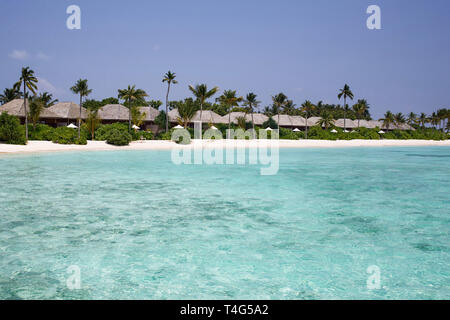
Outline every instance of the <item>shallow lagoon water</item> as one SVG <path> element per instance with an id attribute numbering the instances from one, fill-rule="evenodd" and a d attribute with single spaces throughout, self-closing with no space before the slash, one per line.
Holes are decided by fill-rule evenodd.
<path id="1" fill-rule="evenodd" d="M 280 170 L 276 176 L 261 176 L 258 165 L 173 165 L 168 151 L 76 152 L 28 155 L 0 156 L 0 299 L 450 299 L 450 147 L 381 148 L 303 149 L 285 149 L 280 151 Z M 367 267 L 377 265 L 381 273 L 381 289 L 372 291 L 367 288 Z M 80 266 L 81 274 L 81 290 L 69 290 L 66 285 L 70 265 Z"/>

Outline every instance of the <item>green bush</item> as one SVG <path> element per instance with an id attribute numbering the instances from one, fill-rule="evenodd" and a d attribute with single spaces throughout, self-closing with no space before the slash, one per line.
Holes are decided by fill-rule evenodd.
<path id="1" fill-rule="evenodd" d="M 132 140 L 132 136 L 127 132 L 126 132 L 122 130 L 114 129 L 109 132 L 109 135 L 106 141 L 109 144 L 117 146 L 124 146 L 129 145 L 129 144 Z"/>
<path id="2" fill-rule="evenodd" d="M 112 132 L 116 131 L 117 130 L 129 134 L 129 128 L 128 124 L 124 123 L 112 123 L 114 124 L 101 125 L 95 132 L 95 140 L 102 141 L 107 141 Z"/>
<path id="3" fill-rule="evenodd" d="M 5 112 L 0 115 L 0 141 L 9 144 L 26 145 L 26 139 L 24 127 L 20 126 L 20 121 L 17 117 L 10 115 Z"/>
<path id="4" fill-rule="evenodd" d="M 85 145 L 87 144 L 87 140 L 86 133 L 82 131 L 81 132 L 81 136 L 79 140 L 78 137 L 78 130 L 70 128 L 64 127 L 60 127 L 55 129 L 54 128 L 54 133 L 52 139 L 53 143 L 64 144 L 70 144 Z"/>
<path id="5" fill-rule="evenodd" d="M 299 139 L 304 137 L 304 133 L 302 132 L 294 132 L 290 129 L 282 128 L 280 128 L 280 139 L 293 140 L 299 140 Z"/>
<path id="6" fill-rule="evenodd" d="M 44 124 L 36 124 L 36 127 L 29 126 L 29 140 L 48 141 L 52 141 L 55 132 L 55 128 L 52 127 Z"/>

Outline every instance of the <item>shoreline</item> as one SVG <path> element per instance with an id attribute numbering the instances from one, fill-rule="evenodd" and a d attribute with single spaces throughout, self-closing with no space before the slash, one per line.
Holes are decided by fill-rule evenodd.
<path id="1" fill-rule="evenodd" d="M 233 148 L 247 148 L 272 147 L 300 149 L 303 148 L 343 148 L 366 147 L 405 147 L 434 146 L 445 146 L 450 147 L 450 140 L 441 141 L 419 140 L 339 140 L 335 141 L 325 140 L 223 140 L 192 140 L 191 145 L 178 145 L 171 141 L 161 140 L 141 141 L 132 142 L 129 146 L 112 146 L 103 141 L 88 141 L 88 145 L 65 145 L 55 144 L 49 141 L 29 141 L 28 145 L 16 145 L 0 144 L 0 155 L 9 154 L 21 154 L 70 151 L 110 151 L 129 150 L 127 151 L 162 150 L 182 149 L 215 148 L 220 147 L 228 149 Z"/>

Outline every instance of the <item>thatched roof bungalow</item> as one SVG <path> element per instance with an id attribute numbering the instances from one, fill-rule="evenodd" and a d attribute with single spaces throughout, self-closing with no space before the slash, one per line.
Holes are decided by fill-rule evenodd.
<path id="1" fill-rule="evenodd" d="M 345 119 L 345 124 L 344 122 L 344 119 L 338 119 L 337 121 L 336 119 L 334 125 L 339 128 L 344 128 L 344 127 L 347 129 L 354 129 L 358 127 L 357 123 L 358 122 L 350 119 Z"/>
<path id="2" fill-rule="evenodd" d="M 215 124 L 222 123 L 228 123 L 228 117 L 226 120 L 222 117 L 216 113 L 210 110 L 203 110 L 202 113 L 202 122 L 205 123 L 211 123 Z M 179 114 L 177 109 L 172 109 L 168 114 L 169 120 L 170 122 L 175 123 L 176 123 L 178 118 L 179 118 Z M 199 122 L 200 120 L 200 111 L 197 111 L 194 116 L 191 120 L 190 123 Z"/>

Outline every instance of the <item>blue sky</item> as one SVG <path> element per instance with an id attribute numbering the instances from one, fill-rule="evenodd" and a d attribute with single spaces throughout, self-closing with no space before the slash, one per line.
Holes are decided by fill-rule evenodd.
<path id="1" fill-rule="evenodd" d="M 30 66 L 40 79 L 40 90 L 53 92 L 60 101 L 78 101 L 69 89 L 78 78 L 88 78 L 93 92 L 90 98 L 99 99 L 117 95 L 117 89 L 132 83 L 147 91 L 152 99 L 164 100 L 166 87 L 161 81 L 163 74 L 169 69 L 176 72 L 179 83 L 172 89 L 171 100 L 180 99 L 190 95 L 188 84 L 203 83 L 223 89 L 235 89 L 241 96 L 251 91 L 257 93 L 264 106 L 270 103 L 270 96 L 282 91 L 298 105 L 306 100 L 338 103 L 337 92 L 347 82 L 357 98 L 366 98 L 371 106 L 371 114 L 378 119 L 387 109 L 397 112 L 431 112 L 438 108 L 449 107 L 450 69 L 449 13 L 450 4 L 449 0 L 417 1 L 395 0 L 384 1 L 346 0 L 268 1 L 262 0 L 192 1 L 103 1 L 1 0 L 0 5 L 1 36 L 0 55 L 0 89 L 11 86 L 17 80 L 21 66 Z M 81 7 L 81 30 L 67 30 L 66 25 L 66 8 L 73 3 Z M 372 4 L 380 5 L 382 15 L 382 30 L 368 30 L 366 8 Z"/>

